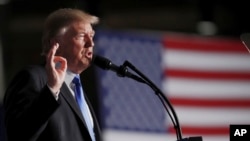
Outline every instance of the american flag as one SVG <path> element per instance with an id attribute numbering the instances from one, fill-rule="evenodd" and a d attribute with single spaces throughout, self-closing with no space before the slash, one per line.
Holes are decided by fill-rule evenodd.
<path id="1" fill-rule="evenodd" d="M 101 31 L 97 32 L 95 52 L 98 54 L 108 58 L 115 64 L 122 65 L 126 59 L 130 62 L 164 92 L 165 96 L 170 100 L 177 114 L 183 134 L 183 138 L 197 136 L 202 136 L 203 141 L 229 141 L 229 128 L 230 124 L 250 124 L 250 56 L 240 40 L 232 38 L 208 37 L 186 34 L 131 31 L 127 32 L 121 31 Z M 149 141 L 172 141 L 177 140 L 173 126 L 169 116 L 160 101 L 151 88 L 144 84 L 125 77 L 119 77 L 114 72 L 101 70 L 97 68 L 97 73 L 99 80 L 99 91 L 101 107 L 101 123 L 104 130 L 104 136 L 106 141 L 136 141 L 140 140 Z"/>

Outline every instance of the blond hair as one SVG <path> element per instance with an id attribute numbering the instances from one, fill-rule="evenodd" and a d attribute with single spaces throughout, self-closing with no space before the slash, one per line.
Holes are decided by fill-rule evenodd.
<path id="1" fill-rule="evenodd" d="M 42 55 L 46 55 L 50 49 L 51 47 L 50 40 L 59 35 L 62 33 L 62 30 L 69 26 L 71 23 L 76 22 L 82 21 L 88 23 L 93 24 L 91 25 L 96 24 L 99 22 L 99 18 L 95 16 L 89 14 L 79 9 L 63 8 L 55 11 L 50 14 L 45 21 L 43 32 L 42 43 Z"/>

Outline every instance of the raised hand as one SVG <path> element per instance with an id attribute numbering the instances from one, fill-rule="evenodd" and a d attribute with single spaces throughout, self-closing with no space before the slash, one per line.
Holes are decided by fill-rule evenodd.
<path id="1" fill-rule="evenodd" d="M 59 48 L 59 44 L 57 43 L 55 43 L 48 53 L 46 57 L 46 71 L 48 79 L 47 85 L 51 88 L 52 92 L 56 93 L 57 92 L 59 91 L 64 81 L 67 68 L 67 60 L 64 58 L 60 56 L 55 56 L 55 54 L 58 48 Z"/>

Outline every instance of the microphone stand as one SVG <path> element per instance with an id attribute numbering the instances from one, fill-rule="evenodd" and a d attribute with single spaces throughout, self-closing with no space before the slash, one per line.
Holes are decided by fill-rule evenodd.
<path id="1" fill-rule="evenodd" d="M 160 99 L 170 117 L 174 125 L 175 131 L 176 129 L 177 141 L 202 141 L 202 137 L 196 137 L 184 138 L 183 140 L 182 135 L 181 128 L 179 123 L 177 115 L 172 105 L 161 90 L 149 79 L 141 72 L 134 66 L 128 61 L 126 60 L 123 65 L 120 66 L 119 69 L 124 71 L 117 71 L 118 76 L 122 76 L 124 77 L 126 75 L 120 75 L 125 73 L 129 72 L 128 71 L 126 67 L 128 66 L 130 68 L 140 76 L 142 77 L 139 80 L 138 77 L 135 75 L 132 76 L 134 77 L 130 77 L 139 82 L 144 83 L 151 87 L 155 92 L 155 93 Z M 168 109 L 169 106 L 170 111 Z M 166 105 L 167 103 L 167 107 Z M 171 113 L 169 112 L 171 111 Z M 172 115 L 170 114 L 172 113 Z M 173 115 L 173 117 L 171 116 Z M 135 79 L 136 78 L 138 79 Z"/>

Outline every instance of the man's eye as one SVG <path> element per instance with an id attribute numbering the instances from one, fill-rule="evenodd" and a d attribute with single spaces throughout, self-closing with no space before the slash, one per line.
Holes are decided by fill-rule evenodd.
<path id="1" fill-rule="evenodd" d="M 82 37 L 86 36 L 84 35 L 86 34 L 80 34 L 77 36 Z"/>
<path id="2" fill-rule="evenodd" d="M 80 34 L 76 36 L 78 40 L 79 39 L 84 38 L 85 34 Z"/>

